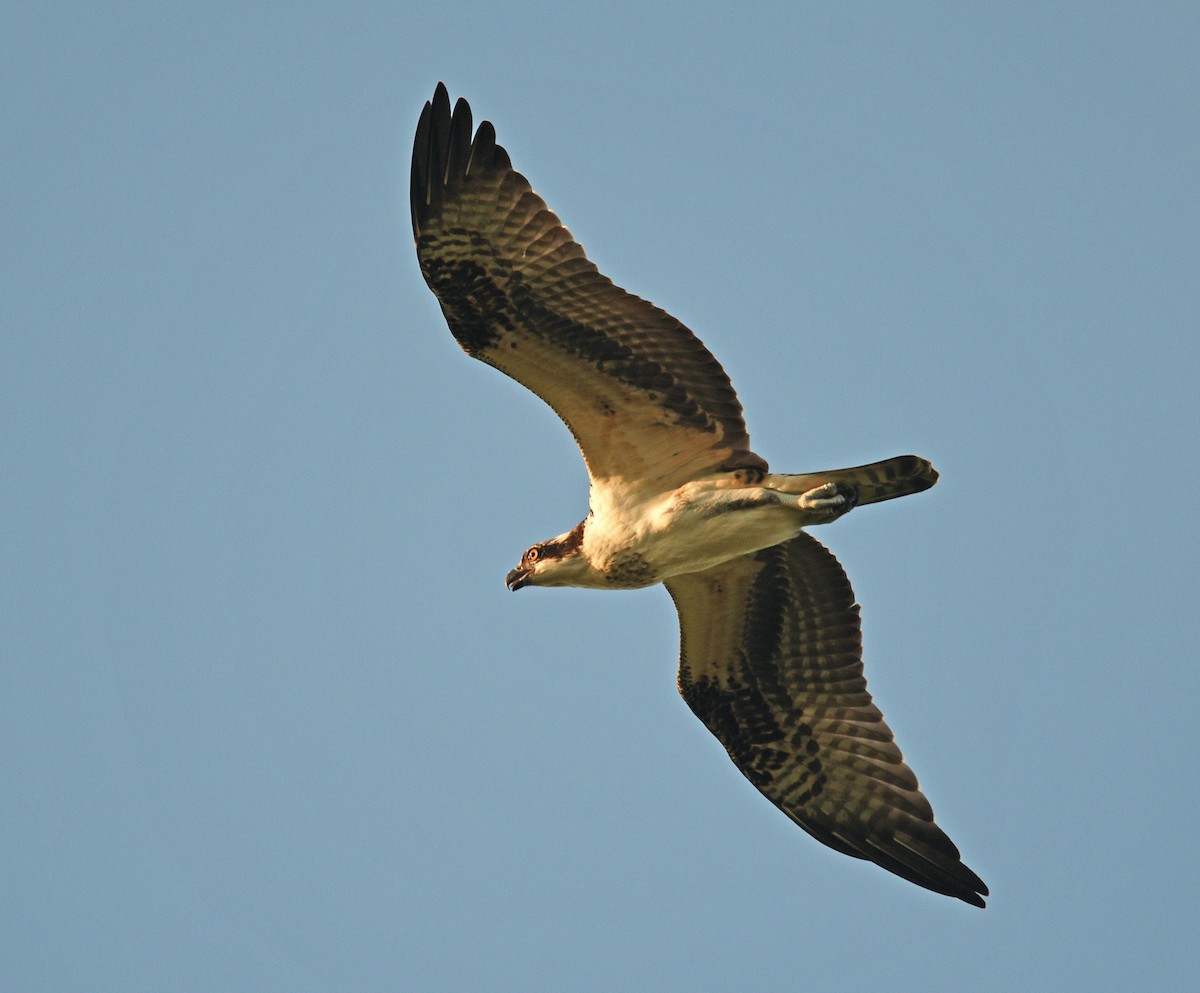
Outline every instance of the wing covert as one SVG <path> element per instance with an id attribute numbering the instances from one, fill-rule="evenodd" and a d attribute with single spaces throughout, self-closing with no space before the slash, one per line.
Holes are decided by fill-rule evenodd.
<path id="1" fill-rule="evenodd" d="M 962 861 L 958 849 L 934 822 L 932 810 L 867 689 L 863 671 L 859 609 L 847 576 L 832 553 L 804 532 L 795 539 L 696 574 L 674 577 L 666 583 L 679 612 L 681 627 L 680 691 L 689 706 L 726 748 L 737 767 L 770 800 L 807 832 L 839 852 L 871 861 L 919 885 L 981 907 L 988 888 Z"/>
<path id="2" fill-rule="evenodd" d="M 448 91 L 439 83 L 432 102 L 425 105 L 415 136 L 409 199 L 415 240 L 423 275 L 439 301 L 452 333 L 466 352 L 513 377 L 547 402 L 567 424 L 582 449 L 592 479 L 651 481 L 665 488 L 718 469 L 767 466 L 750 448 L 741 407 L 724 370 L 693 333 L 666 312 L 616 286 L 600 272 L 520 173 L 514 170 L 490 123 L 484 121 L 472 137 L 471 108 L 460 98 L 451 114 Z"/>

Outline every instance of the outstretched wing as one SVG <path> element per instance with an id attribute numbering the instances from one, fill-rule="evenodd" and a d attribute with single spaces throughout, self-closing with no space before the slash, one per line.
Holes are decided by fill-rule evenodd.
<path id="1" fill-rule="evenodd" d="M 666 488 L 719 468 L 767 467 L 750 449 L 740 404 L 721 365 L 686 327 L 652 304 L 617 287 L 599 271 L 521 174 L 514 170 L 490 123 L 483 121 L 473 139 L 471 110 L 461 98 L 451 113 L 447 89 L 439 83 L 432 102 L 425 105 L 415 136 L 410 192 L 413 227 L 422 273 L 439 301 L 451 331 L 465 351 L 516 379 L 547 402 L 565 421 L 579 443 L 593 480 L 647 481 Z"/>
<path id="2" fill-rule="evenodd" d="M 681 619 L 680 691 L 691 708 L 727 749 L 734 763 L 766 797 L 812 836 L 840 852 L 871 861 L 919 885 L 982 907 L 988 890 L 980 878 L 961 862 L 959 850 L 934 822 L 932 810 L 867 689 L 863 671 L 859 611 L 847 576 L 835 557 L 816 540 L 802 533 L 795 539 L 701 572 L 675 577 L 666 582 Z"/>

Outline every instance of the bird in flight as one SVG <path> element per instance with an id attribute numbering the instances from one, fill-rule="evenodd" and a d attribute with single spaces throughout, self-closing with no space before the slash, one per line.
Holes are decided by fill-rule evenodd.
<path id="1" fill-rule="evenodd" d="M 630 590 L 663 582 L 677 607 L 681 630 L 678 690 L 753 785 L 807 833 L 839 852 L 870 861 L 922 887 L 983 907 L 987 888 L 941 828 L 865 686 L 859 611 L 849 580 L 836 558 L 804 529 L 836 520 L 853 508 L 927 490 L 939 476 L 928 461 L 908 454 L 857 468 L 778 475 L 751 449 L 741 405 L 723 368 L 693 333 L 672 316 L 607 279 L 518 171 L 486 120 L 473 132 L 471 108 L 440 84 L 419 118 L 412 155 L 410 205 L 418 260 L 455 339 L 467 353 L 508 375 L 543 399 L 572 430 L 588 469 L 590 513 L 576 528 L 530 546 L 505 579 L 509 590 L 538 585 Z"/>

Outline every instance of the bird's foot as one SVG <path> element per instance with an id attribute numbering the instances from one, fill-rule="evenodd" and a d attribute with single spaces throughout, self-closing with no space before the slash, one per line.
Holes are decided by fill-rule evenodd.
<path id="1" fill-rule="evenodd" d="M 797 507 L 806 514 L 808 524 L 819 524 L 830 523 L 846 513 L 856 505 L 858 500 L 858 491 L 856 487 L 840 483 L 830 482 L 804 492 L 797 500 Z"/>

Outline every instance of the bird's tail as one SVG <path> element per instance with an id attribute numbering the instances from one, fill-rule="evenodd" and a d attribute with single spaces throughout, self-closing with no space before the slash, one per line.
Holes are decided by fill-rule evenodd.
<path id="1" fill-rule="evenodd" d="M 834 483 L 852 486 L 858 489 L 857 505 L 879 502 L 923 491 L 933 486 L 939 475 L 928 460 L 912 455 L 905 455 L 858 467 L 798 474 L 768 474 L 762 482 L 763 486 L 785 493 L 800 494 L 826 483 Z"/>

